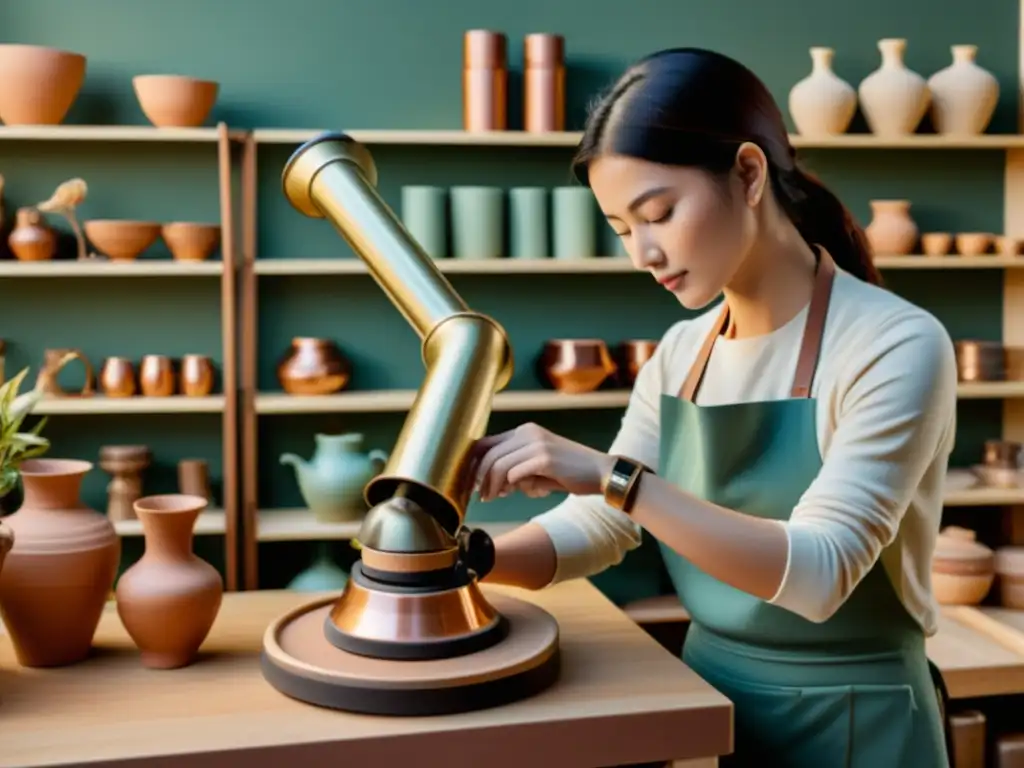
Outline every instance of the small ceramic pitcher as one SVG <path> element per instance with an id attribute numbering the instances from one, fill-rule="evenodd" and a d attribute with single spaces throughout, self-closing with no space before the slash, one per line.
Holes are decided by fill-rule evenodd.
<path id="1" fill-rule="evenodd" d="M 293 453 L 285 453 L 280 456 L 280 463 L 294 467 L 299 488 L 305 503 L 319 522 L 332 523 L 359 520 L 366 510 L 363 492 L 365 485 L 383 470 L 389 455 L 380 449 L 363 453 L 364 435 L 360 433 L 333 435 L 315 434 L 316 449 L 312 458 L 307 460 Z"/>

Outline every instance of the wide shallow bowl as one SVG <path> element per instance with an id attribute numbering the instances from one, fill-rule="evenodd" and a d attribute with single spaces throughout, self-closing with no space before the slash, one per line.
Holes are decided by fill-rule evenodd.
<path id="1" fill-rule="evenodd" d="M 221 225 L 192 222 L 172 222 L 163 225 L 161 232 L 164 240 L 175 259 L 181 261 L 202 261 L 208 259 L 219 243 L 221 232 Z"/>
<path id="2" fill-rule="evenodd" d="M 84 230 L 87 238 L 98 251 L 112 260 L 122 261 L 135 259 L 155 242 L 160 234 L 161 227 L 158 222 L 127 220 L 91 220 L 84 223 Z"/>

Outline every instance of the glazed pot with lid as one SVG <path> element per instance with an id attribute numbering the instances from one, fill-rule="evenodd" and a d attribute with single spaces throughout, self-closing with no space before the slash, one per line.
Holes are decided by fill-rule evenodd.
<path id="1" fill-rule="evenodd" d="M 993 550 L 977 540 L 975 531 L 957 526 L 948 526 L 941 531 L 937 538 L 931 567 L 933 588 L 937 601 L 944 605 L 975 605 L 983 600 L 991 588 L 995 575 L 995 558 Z"/>

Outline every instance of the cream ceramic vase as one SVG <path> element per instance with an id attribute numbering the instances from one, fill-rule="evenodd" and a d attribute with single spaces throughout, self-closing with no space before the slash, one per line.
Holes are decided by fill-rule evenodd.
<path id="1" fill-rule="evenodd" d="M 904 57 L 907 43 L 905 39 L 888 38 L 879 41 L 878 46 L 882 59 L 881 66 L 861 82 L 858 91 L 861 107 L 870 130 L 878 136 L 893 137 L 913 134 L 929 108 L 930 92 L 925 79 L 905 66 Z"/>
<path id="2" fill-rule="evenodd" d="M 875 255 L 906 255 L 912 252 L 918 240 L 918 227 L 910 215 L 910 200 L 872 200 L 870 204 L 873 218 L 866 228 L 865 233 Z"/>
<path id="3" fill-rule="evenodd" d="M 932 95 L 931 114 L 936 131 L 942 134 L 968 136 L 983 133 L 988 126 L 998 102 L 1000 90 L 998 82 L 992 74 L 976 64 L 977 45 L 953 45 L 951 49 L 953 60 L 950 65 L 934 74 L 927 82 Z"/>
<path id="4" fill-rule="evenodd" d="M 811 47 L 812 72 L 793 86 L 789 94 L 789 111 L 798 132 L 802 135 L 810 137 L 822 137 L 841 134 L 846 131 L 856 111 L 857 97 L 853 87 L 835 74 L 832 68 L 834 49 L 826 47 Z"/>

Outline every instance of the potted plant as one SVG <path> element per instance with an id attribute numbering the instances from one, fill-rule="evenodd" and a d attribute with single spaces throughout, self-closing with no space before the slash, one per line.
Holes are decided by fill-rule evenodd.
<path id="1" fill-rule="evenodd" d="M 34 389 L 24 393 L 19 393 L 20 386 L 29 371 L 25 368 L 8 381 L 0 385 L 0 499 L 16 487 L 19 479 L 19 467 L 22 461 L 42 455 L 49 447 L 49 441 L 40 435 L 47 418 L 40 419 L 31 429 L 23 431 L 22 424 L 44 394 L 40 390 Z M 3 563 L 4 557 L 13 545 L 13 533 L 0 522 L 0 568 Z"/>

